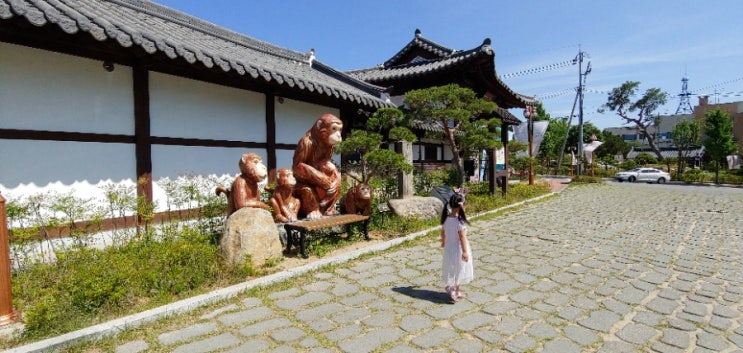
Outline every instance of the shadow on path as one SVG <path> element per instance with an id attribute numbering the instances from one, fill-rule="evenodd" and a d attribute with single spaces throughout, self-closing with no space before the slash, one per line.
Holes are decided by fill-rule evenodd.
<path id="1" fill-rule="evenodd" d="M 399 293 L 406 295 L 412 298 L 419 299 L 427 300 L 433 303 L 440 304 L 452 304 L 453 302 L 447 294 L 443 292 L 434 291 L 426 289 L 421 289 L 417 286 L 399 286 L 391 288 L 393 291 Z"/>

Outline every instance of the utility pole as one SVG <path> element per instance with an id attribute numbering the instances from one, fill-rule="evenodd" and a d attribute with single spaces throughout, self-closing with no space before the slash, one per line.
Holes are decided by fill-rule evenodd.
<path id="1" fill-rule="evenodd" d="M 578 147 L 577 145 L 579 158 L 583 156 L 583 108 L 584 86 L 585 85 L 584 81 L 586 77 L 591 71 L 591 66 L 589 61 L 585 72 L 583 72 L 582 65 L 583 60 L 586 53 L 579 48 L 579 52 L 574 61 L 577 60 L 579 69 L 579 84 L 577 93 L 579 101 L 579 112 L 578 117 L 579 122 Z M 578 175 L 582 174 L 582 164 L 579 163 L 578 168 Z"/>

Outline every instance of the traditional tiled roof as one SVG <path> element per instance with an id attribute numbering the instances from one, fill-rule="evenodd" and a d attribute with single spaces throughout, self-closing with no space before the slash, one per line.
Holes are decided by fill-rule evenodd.
<path id="1" fill-rule="evenodd" d="M 369 83 L 362 82 L 317 61 L 312 53 L 302 53 L 279 47 L 238 33 L 167 7 L 145 0 L 0 0 L 0 27 L 7 20 L 23 18 L 36 27 L 56 26 L 66 34 L 87 33 L 99 42 L 113 41 L 123 48 L 131 49 L 140 48 L 149 55 L 162 54 L 173 60 L 182 59 L 193 66 L 200 66 L 229 73 L 234 72 L 248 80 L 257 80 L 267 84 L 277 85 L 318 95 L 322 95 L 372 108 L 389 107 L 384 89 Z"/>
<path id="2" fill-rule="evenodd" d="M 687 149 L 683 154 L 685 158 L 701 158 L 705 155 L 705 150 L 704 146 L 700 146 L 702 147 Z M 634 147 L 628 154 L 627 157 L 629 159 L 634 159 L 638 154 L 643 153 L 649 153 L 654 156 L 655 156 L 654 152 L 649 148 Z M 678 157 L 678 149 L 670 148 L 661 148 L 661 155 L 665 158 L 674 158 Z"/>
<path id="3" fill-rule="evenodd" d="M 439 122 L 435 122 L 416 120 L 412 120 L 411 123 L 411 128 L 417 130 L 433 132 L 440 132 L 445 131 Z M 498 107 L 495 112 L 495 116 L 501 119 L 505 123 L 509 125 L 520 125 L 521 121 L 505 109 Z"/>
<path id="4" fill-rule="evenodd" d="M 487 98 L 494 101 L 504 108 L 522 108 L 528 105 L 536 105 L 537 102 L 535 98 L 519 94 L 510 89 L 495 73 L 494 57 L 495 55 L 489 39 L 485 39 L 481 45 L 472 49 L 460 51 L 442 46 L 423 37 L 418 29 L 416 31 L 414 39 L 385 63 L 377 67 L 358 70 L 348 71 L 349 75 L 373 84 L 386 85 L 398 80 L 414 80 L 441 74 L 446 71 L 451 71 L 461 68 L 478 68 L 479 78 L 490 93 Z"/>

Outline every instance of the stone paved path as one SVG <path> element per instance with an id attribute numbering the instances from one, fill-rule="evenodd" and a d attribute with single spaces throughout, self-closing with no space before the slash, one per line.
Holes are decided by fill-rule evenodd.
<path id="1" fill-rule="evenodd" d="M 435 238 L 423 245 L 409 246 L 309 273 L 273 292 L 257 291 L 194 313 L 190 321 L 175 325 L 162 324 L 156 329 L 144 329 L 116 343 L 115 352 L 528 352 L 570 353 L 575 352 L 743 352 L 743 189 L 675 185 L 611 184 L 568 188 L 557 197 L 494 217 L 473 220 L 469 234 L 475 258 L 475 281 L 465 287 L 468 298 L 448 305 L 440 283 L 441 251 Z"/>

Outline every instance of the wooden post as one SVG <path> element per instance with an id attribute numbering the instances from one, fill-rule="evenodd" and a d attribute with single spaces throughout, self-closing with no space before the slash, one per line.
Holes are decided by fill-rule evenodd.
<path id="1" fill-rule="evenodd" d="M 413 172 L 406 174 L 401 172 L 398 176 L 398 198 L 403 199 L 409 197 L 414 196 L 414 187 Z M 407 141 L 396 142 L 395 146 L 396 152 L 402 154 L 406 162 L 412 165 L 413 160 L 413 156 L 412 143 Z"/>
<path id="2" fill-rule="evenodd" d="M 10 267 L 9 240 L 7 224 L 6 201 L 0 193 L 0 326 L 14 323 L 19 321 L 21 315 L 13 308 L 12 301 L 11 274 Z"/>

